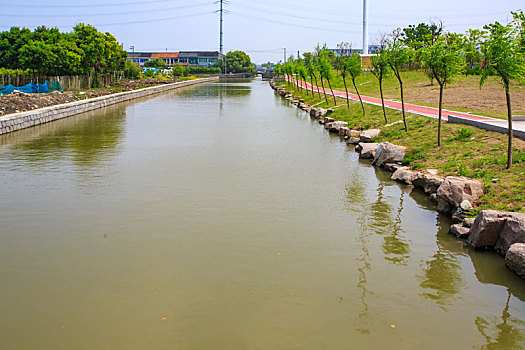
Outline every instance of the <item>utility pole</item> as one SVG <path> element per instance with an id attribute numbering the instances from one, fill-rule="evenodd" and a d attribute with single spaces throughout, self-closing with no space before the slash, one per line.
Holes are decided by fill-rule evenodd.
<path id="1" fill-rule="evenodd" d="M 132 63 L 135 64 L 134 61 L 134 51 L 135 47 L 134 46 L 130 46 L 130 49 L 132 49 Z"/>
<path id="2" fill-rule="evenodd" d="M 368 55 L 368 4 L 368 0 L 363 0 L 363 53 L 364 55 Z"/>
<path id="3" fill-rule="evenodd" d="M 219 9 L 220 15 L 220 53 L 222 56 L 223 52 L 223 12 L 224 12 L 223 8 L 223 4 L 224 0 L 219 0 L 220 2 L 220 11 Z"/>
<path id="4" fill-rule="evenodd" d="M 287 63 L 286 48 L 283 48 L 284 52 L 284 63 Z"/>
<path id="5" fill-rule="evenodd" d="M 300 59 L 300 52 L 298 49 L 297 54 L 297 59 Z"/>

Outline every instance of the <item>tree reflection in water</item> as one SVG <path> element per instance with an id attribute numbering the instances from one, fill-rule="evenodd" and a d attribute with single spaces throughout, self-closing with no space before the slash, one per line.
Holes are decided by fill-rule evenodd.
<path id="1" fill-rule="evenodd" d="M 363 318 L 367 315 L 369 310 L 367 298 L 369 294 L 367 287 L 367 272 L 371 269 L 369 245 L 372 235 L 378 235 L 383 237 L 382 250 L 384 254 L 384 259 L 389 262 L 394 264 L 405 265 L 410 254 L 409 244 L 402 238 L 401 214 L 402 216 L 405 192 L 401 191 L 399 204 L 396 210 L 385 199 L 384 191 L 386 187 L 393 184 L 388 181 L 381 181 L 380 176 L 376 192 L 375 200 L 370 203 L 367 197 L 367 184 L 364 182 L 363 177 L 355 176 L 347 187 L 347 208 L 356 213 L 358 234 L 357 241 L 360 248 L 360 253 L 357 259 L 357 268 L 359 279 L 356 287 L 362 291 L 360 297 L 363 307 L 358 317 Z"/>
<path id="2" fill-rule="evenodd" d="M 400 233 L 403 232 L 401 226 L 402 222 L 401 217 L 403 210 L 405 192 L 402 190 L 395 218 L 391 222 L 390 231 L 388 235 L 384 237 L 382 247 L 386 260 L 398 265 L 406 265 L 410 254 L 409 244 L 401 237 Z"/>
<path id="3" fill-rule="evenodd" d="M 479 332 L 480 332 L 485 339 L 486 343 L 482 348 L 485 349 L 525 349 L 525 322 L 516 318 L 513 318 L 509 312 L 509 308 L 511 293 L 508 289 L 507 292 L 508 296 L 500 318 L 495 316 L 488 320 L 480 316 L 476 317 L 475 323 Z"/>
<path id="4" fill-rule="evenodd" d="M 358 281 L 357 288 L 361 291 L 360 298 L 363 307 L 359 313 L 359 318 L 365 318 L 369 310 L 367 299 L 368 292 L 367 285 L 367 273 L 371 268 L 370 259 L 370 255 L 368 247 L 370 234 L 367 225 L 369 221 L 367 217 L 368 209 L 366 191 L 367 184 L 364 177 L 355 172 L 351 183 L 346 187 L 347 197 L 346 205 L 347 209 L 357 213 L 357 229 L 359 233 L 357 239 L 360 251 L 357 260 Z M 368 333 L 368 330 L 363 328 L 358 330 L 364 333 Z"/>
<path id="5" fill-rule="evenodd" d="M 443 249 L 438 244 L 438 251 L 434 254 L 430 260 L 425 262 L 423 268 L 423 276 L 419 276 L 421 281 L 419 286 L 425 290 L 421 295 L 433 300 L 445 311 L 447 306 L 454 300 L 456 295 L 464 288 L 464 284 L 461 266 L 457 257 L 453 254 Z"/>

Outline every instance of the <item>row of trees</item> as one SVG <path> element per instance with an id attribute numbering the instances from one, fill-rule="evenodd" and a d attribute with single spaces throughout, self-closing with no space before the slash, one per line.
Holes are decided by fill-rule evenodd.
<path id="1" fill-rule="evenodd" d="M 378 53 L 372 57 L 372 67 L 371 72 L 378 80 L 385 122 L 388 123 L 383 94 L 383 79 L 393 73 L 399 83 L 404 127 L 408 131 L 405 109 L 402 70 L 413 68 L 424 68 L 431 82 L 436 81 L 439 86 L 439 114 L 437 136 L 437 145 L 441 146 L 442 105 L 445 86 L 462 74 L 480 74 L 480 87 L 484 84 L 489 76 L 498 76 L 506 94 L 509 133 L 507 169 L 512 166 L 512 131 L 511 82 L 525 80 L 525 15 L 523 11 L 512 12 L 513 20 L 505 26 L 497 22 L 485 26 L 483 30 L 470 30 L 465 34 L 444 32 L 442 24 L 421 24 L 403 29 L 396 29 L 389 35 L 385 35 L 380 39 Z M 295 59 L 291 57 L 286 64 L 275 66 L 275 72 L 285 74 L 289 80 L 301 88 L 306 87 L 303 83 L 293 80 L 301 78 L 306 82 L 308 77 L 312 86 L 320 79 L 322 89 L 317 89 L 318 97 L 323 91 L 327 104 L 328 100 L 324 83 L 326 81 L 336 104 L 331 84 L 333 72 L 337 70 L 342 78 L 346 93 L 347 103 L 349 107 L 347 81 L 351 80 L 361 103 L 363 117 L 365 117 L 365 109 L 355 79 L 363 72 L 361 58 L 357 51 L 351 49 L 351 45 L 344 42 L 338 45 L 339 50 L 337 56 L 325 46 L 321 47 L 318 44 L 312 53 L 305 53 L 302 58 Z"/>
<path id="2" fill-rule="evenodd" d="M 61 33 L 58 28 L 48 28 L 41 26 L 32 31 L 26 28 L 13 27 L 8 31 L 0 32 L 0 68 L 25 70 L 30 69 L 33 74 L 52 75 L 97 75 L 122 70 L 126 61 L 127 54 L 112 34 L 99 32 L 95 27 L 81 23 L 75 26 L 72 33 Z"/>

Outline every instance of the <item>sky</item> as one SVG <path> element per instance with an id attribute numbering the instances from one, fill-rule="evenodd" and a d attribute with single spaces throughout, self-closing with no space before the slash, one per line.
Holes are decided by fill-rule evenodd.
<path id="1" fill-rule="evenodd" d="M 13 26 L 33 28 L 40 25 L 59 28 L 63 31 L 70 31 L 76 23 L 88 23 L 97 27 L 100 31 L 112 33 L 127 51 L 133 45 L 136 52 L 145 51 L 169 52 L 199 50 L 219 50 L 219 3 L 214 0 L 82 0 L 26 0 L 22 2 L 0 0 L 0 30 L 7 30 Z M 287 56 L 312 50 L 318 42 L 334 48 L 341 42 L 350 42 L 354 48 L 362 48 L 363 0 L 286 0 L 225 0 L 224 30 L 224 52 L 240 50 L 248 53 L 255 63 L 283 61 L 285 47 Z M 463 33 L 470 28 L 482 28 L 484 24 L 495 22 L 507 23 L 511 19 L 510 11 L 525 9 L 525 0 L 369 0 L 369 41 L 372 45 L 382 33 L 390 33 L 393 29 L 423 22 L 442 21 L 447 31 Z"/>

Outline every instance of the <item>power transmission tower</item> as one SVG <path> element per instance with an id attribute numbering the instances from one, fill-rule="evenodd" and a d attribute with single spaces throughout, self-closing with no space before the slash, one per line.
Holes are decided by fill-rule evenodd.
<path id="1" fill-rule="evenodd" d="M 215 3 L 219 3 L 220 7 L 220 9 L 215 12 L 219 12 L 220 16 L 220 30 L 219 37 L 220 45 L 219 49 L 220 55 L 222 56 L 224 63 L 224 68 L 226 73 L 226 62 L 224 61 L 223 48 L 223 15 L 228 12 L 228 11 L 224 9 L 224 5 L 228 4 L 228 0 L 219 0 Z"/>

